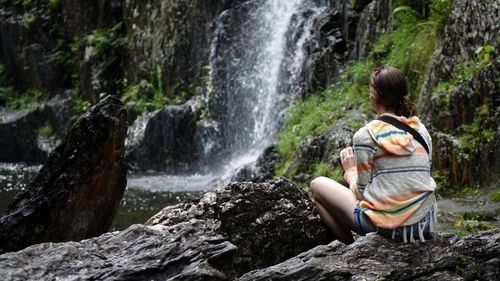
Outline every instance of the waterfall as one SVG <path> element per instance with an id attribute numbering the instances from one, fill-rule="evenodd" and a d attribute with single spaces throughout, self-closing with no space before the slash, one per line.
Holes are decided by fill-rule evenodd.
<path id="1" fill-rule="evenodd" d="M 221 133 L 222 151 L 218 151 L 223 173 L 229 175 L 244 166 L 255 162 L 265 149 L 275 142 L 284 110 L 302 90 L 301 74 L 306 57 L 304 47 L 310 38 L 314 19 L 322 13 L 326 8 L 322 1 L 290 0 L 263 0 L 259 1 L 251 1 L 223 12 L 217 20 L 211 50 L 211 78 L 213 82 L 213 91 L 210 95 L 208 108 L 212 117 L 220 126 Z M 214 159 L 209 154 L 208 159 Z"/>

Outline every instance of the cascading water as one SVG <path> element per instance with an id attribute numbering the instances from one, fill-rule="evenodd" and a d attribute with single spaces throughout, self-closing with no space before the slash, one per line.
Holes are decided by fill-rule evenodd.
<path id="1" fill-rule="evenodd" d="M 291 0 L 287 1 L 276 0 L 252 1 L 222 13 L 218 19 L 211 51 L 212 78 L 214 87 L 209 106 L 211 115 L 221 125 L 221 140 L 224 144 L 220 153 L 222 177 L 226 179 L 244 166 L 255 162 L 265 149 L 273 143 L 280 125 L 280 121 L 283 111 L 301 90 L 301 81 L 300 76 L 305 59 L 304 46 L 310 38 L 312 25 L 315 19 L 327 7 L 319 1 Z"/>
<path id="2" fill-rule="evenodd" d="M 313 25 L 315 21 L 327 7 L 326 1 L 316 0 L 253 0 L 241 4 L 223 12 L 216 20 L 210 56 L 211 74 L 210 90 L 205 98 L 206 106 L 210 118 L 198 122 L 199 136 L 203 141 L 199 163 L 193 164 L 191 175 L 177 174 L 134 174 L 128 176 L 127 190 L 114 222 L 115 227 L 122 228 L 133 222 L 141 222 L 165 206 L 204 192 L 228 180 L 245 166 L 252 165 L 268 146 L 275 142 L 285 110 L 303 89 L 303 70 L 307 58 L 305 47 L 311 41 Z M 137 144 L 145 133 L 147 121 L 156 113 L 152 113 L 137 120 L 129 130 L 127 145 Z"/>

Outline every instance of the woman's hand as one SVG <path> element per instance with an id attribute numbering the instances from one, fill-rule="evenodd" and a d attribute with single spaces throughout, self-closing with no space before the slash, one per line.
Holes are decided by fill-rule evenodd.
<path id="1" fill-rule="evenodd" d="M 356 167 L 356 162 L 354 154 L 353 149 L 352 147 L 347 147 L 340 152 L 340 158 L 342 166 L 345 172 L 346 171 L 350 169 Z"/>

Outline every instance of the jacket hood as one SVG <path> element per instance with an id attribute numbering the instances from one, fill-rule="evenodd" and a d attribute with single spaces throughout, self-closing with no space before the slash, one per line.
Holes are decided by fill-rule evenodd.
<path id="1" fill-rule="evenodd" d="M 385 122 L 377 120 L 374 120 L 368 124 L 368 129 L 372 138 L 381 148 L 394 155 L 410 155 L 415 151 L 415 147 L 412 142 L 413 136 L 410 134 Z M 419 118 L 415 116 L 408 118 L 402 116 L 398 116 L 391 114 L 385 113 L 381 115 L 386 115 L 397 119 L 401 122 L 405 123 L 417 131 L 418 131 L 420 124 Z"/>

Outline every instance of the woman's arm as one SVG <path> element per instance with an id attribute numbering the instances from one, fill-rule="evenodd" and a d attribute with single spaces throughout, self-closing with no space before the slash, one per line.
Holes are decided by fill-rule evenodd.
<path id="1" fill-rule="evenodd" d="M 349 184 L 350 189 L 354 192 L 358 200 L 364 199 L 363 194 L 365 188 L 371 180 L 373 167 L 373 157 L 376 151 L 376 145 L 373 141 L 366 128 L 362 128 L 354 135 L 353 140 L 353 155 L 356 165 L 345 170 L 344 177 Z"/>

